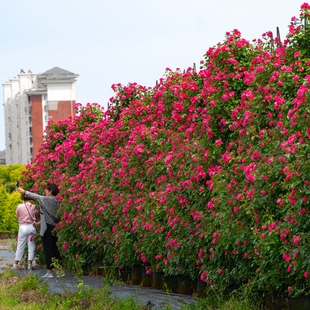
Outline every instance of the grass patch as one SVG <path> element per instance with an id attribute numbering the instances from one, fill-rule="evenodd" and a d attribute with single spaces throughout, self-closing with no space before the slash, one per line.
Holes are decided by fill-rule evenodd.
<path id="1" fill-rule="evenodd" d="M 110 295 L 109 285 L 105 285 L 100 289 L 95 290 L 87 285 L 81 280 L 78 284 L 76 293 L 68 292 L 61 294 L 50 294 L 48 291 L 48 284 L 35 274 L 31 274 L 21 278 L 16 276 L 16 272 L 8 268 L 4 273 L 0 274 L 0 310 L 10 309 L 17 310 L 44 310 L 48 309 L 63 310 L 78 310 L 82 309 L 103 310 L 147 310 L 155 308 L 137 302 L 134 296 L 130 296 L 123 299 Z M 249 298 L 245 298 L 238 295 L 230 296 L 228 299 L 215 292 L 211 293 L 202 299 L 198 299 L 196 305 L 184 305 L 179 310 L 255 310 L 262 309 L 257 305 L 253 305 Z M 171 310 L 172 306 L 167 306 L 164 310 Z"/>
<path id="2" fill-rule="evenodd" d="M 0 309 L 3 310 L 9 309 L 20 310 L 28 309 L 26 310 L 44 310 L 48 309 L 67 310 L 91 309 L 96 310 L 143 310 L 148 309 L 137 302 L 133 296 L 130 296 L 123 299 L 116 298 L 110 294 L 109 287 L 105 286 L 101 289 L 95 290 L 81 282 L 78 285 L 78 289 L 76 293 L 56 294 L 48 294 L 48 285 L 45 283 L 35 275 L 29 275 L 23 278 L 17 277 L 15 273 L 9 269 L 0 275 L 1 284 L 0 285 Z"/>
<path id="3" fill-rule="evenodd" d="M 7 270 L 5 273 L 1 274 L 0 297 L 0 309 L 25 309 L 25 306 L 30 307 L 29 309 L 40 309 L 34 306 L 44 303 L 47 293 L 47 287 L 38 281 L 37 277 L 34 275 L 30 275 L 22 279 L 16 276 L 12 270 Z"/>

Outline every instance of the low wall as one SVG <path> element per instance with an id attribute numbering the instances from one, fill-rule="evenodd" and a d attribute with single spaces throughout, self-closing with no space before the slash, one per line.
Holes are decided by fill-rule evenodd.
<path id="1" fill-rule="evenodd" d="M 10 232 L 0 232 L 0 239 L 11 239 L 15 238 L 15 234 Z"/>

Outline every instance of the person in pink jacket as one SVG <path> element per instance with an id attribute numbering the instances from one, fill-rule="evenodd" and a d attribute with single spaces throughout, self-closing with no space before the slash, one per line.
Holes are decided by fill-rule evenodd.
<path id="1" fill-rule="evenodd" d="M 13 265 L 12 269 L 18 269 L 18 263 L 22 260 L 24 253 L 26 245 L 27 243 L 28 249 L 28 270 L 32 270 L 32 263 L 34 258 L 35 250 L 36 246 L 34 238 L 37 232 L 35 227 L 38 223 L 36 221 L 37 214 L 38 212 L 35 207 L 33 199 L 22 194 L 22 198 L 24 202 L 18 205 L 16 211 L 16 216 L 18 220 L 19 225 L 18 234 L 17 245 L 17 249 L 15 255 L 15 261 Z"/>

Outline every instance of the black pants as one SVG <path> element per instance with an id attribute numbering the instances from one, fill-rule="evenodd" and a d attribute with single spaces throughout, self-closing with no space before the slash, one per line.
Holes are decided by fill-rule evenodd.
<path id="1" fill-rule="evenodd" d="M 52 260 L 52 258 L 54 258 L 61 262 L 61 257 L 57 247 L 57 237 L 55 233 L 54 231 L 53 233 L 54 226 L 47 224 L 47 228 L 43 236 L 42 237 L 43 250 L 44 252 L 47 269 L 53 269 Z"/>

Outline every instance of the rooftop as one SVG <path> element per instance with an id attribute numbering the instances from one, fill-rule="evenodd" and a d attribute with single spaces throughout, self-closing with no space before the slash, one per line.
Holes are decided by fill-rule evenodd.
<path id="1" fill-rule="evenodd" d="M 75 80 L 79 75 L 63 69 L 58 67 L 54 67 L 51 69 L 46 71 L 41 74 L 38 75 L 38 78 L 42 81 L 46 81 L 46 82 L 50 81 L 61 80 L 70 80 L 75 81 Z"/>

